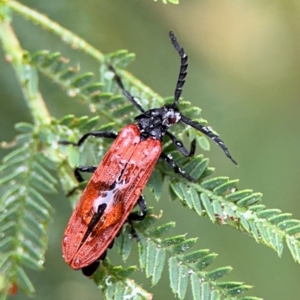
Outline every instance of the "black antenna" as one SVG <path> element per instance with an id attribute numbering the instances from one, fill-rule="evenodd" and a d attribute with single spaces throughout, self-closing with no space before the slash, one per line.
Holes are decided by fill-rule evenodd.
<path id="1" fill-rule="evenodd" d="M 176 38 L 174 33 L 171 30 L 169 33 L 169 36 L 174 47 L 177 51 L 179 55 L 181 58 L 180 72 L 179 73 L 178 79 L 175 90 L 174 99 L 174 106 L 177 108 L 179 100 L 180 97 L 182 92 L 182 88 L 185 82 L 185 78 L 187 74 L 186 70 L 187 70 L 188 65 L 187 63 L 188 57 L 185 53 L 184 50 L 179 44 Z"/>
<path id="2" fill-rule="evenodd" d="M 136 97 L 132 96 L 125 88 L 120 77 L 117 73 L 113 66 L 112 65 L 108 65 L 108 69 L 114 73 L 115 79 L 117 84 L 122 91 L 124 96 L 140 111 L 143 113 L 145 113 L 146 112 L 138 102 Z"/>
<path id="3" fill-rule="evenodd" d="M 174 33 L 170 30 L 169 36 L 174 47 L 180 55 L 181 59 L 181 63 L 179 75 L 178 80 L 176 86 L 174 98 L 174 106 L 177 108 L 180 96 L 182 92 L 182 88 L 185 82 L 185 78 L 187 74 L 186 70 L 187 70 L 188 65 L 187 63 L 188 57 L 185 53 L 183 48 L 179 44 L 176 38 Z M 198 130 L 216 142 L 217 145 L 223 150 L 225 154 L 233 163 L 237 165 L 237 163 L 232 157 L 229 152 L 228 148 L 226 147 L 224 142 L 217 136 L 219 135 L 214 134 L 210 128 L 202 125 L 182 115 L 181 116 L 181 121 L 190 126 Z"/>
<path id="4" fill-rule="evenodd" d="M 214 133 L 212 131 L 209 127 L 204 126 L 182 115 L 181 116 L 181 121 L 190 126 L 194 128 L 203 133 L 210 138 L 215 141 L 216 144 L 223 150 L 225 154 L 234 164 L 238 165 L 236 161 L 234 160 L 230 154 L 228 149 L 223 141 Z"/>

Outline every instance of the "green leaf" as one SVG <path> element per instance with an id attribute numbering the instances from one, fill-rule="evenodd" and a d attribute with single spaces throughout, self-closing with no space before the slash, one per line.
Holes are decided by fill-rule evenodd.
<path id="1" fill-rule="evenodd" d="M 272 224 L 277 224 L 282 222 L 290 219 L 292 215 L 291 213 L 281 213 L 283 214 L 276 215 L 272 217 L 271 217 L 267 220 Z"/>
<path id="2" fill-rule="evenodd" d="M 174 294 L 177 294 L 177 291 L 179 282 L 179 278 L 178 276 L 179 272 L 179 268 L 177 259 L 175 257 L 171 257 L 168 262 L 169 268 L 169 273 L 170 285 L 172 290 Z"/>
<path id="3" fill-rule="evenodd" d="M 231 180 L 227 182 L 220 185 L 213 190 L 213 192 L 217 195 L 222 195 L 226 193 L 227 193 L 233 189 L 236 189 L 236 186 L 239 180 Z"/>
<path id="4" fill-rule="evenodd" d="M 238 201 L 237 200 L 237 205 L 241 207 L 246 207 L 256 203 L 261 200 L 262 194 L 260 193 L 254 193 L 250 195 Z"/>
<path id="5" fill-rule="evenodd" d="M 41 65 L 44 68 L 49 68 L 55 66 L 60 62 L 62 58 L 61 59 L 61 54 L 58 52 L 53 52 L 55 53 L 51 53 L 44 57 L 44 59 Z"/>
<path id="6" fill-rule="evenodd" d="M 21 132 L 26 133 L 30 133 L 34 130 L 34 126 L 32 124 L 24 122 L 20 122 L 16 124 L 15 125 L 15 129 Z"/>
<path id="7" fill-rule="evenodd" d="M 195 157 L 194 156 L 193 160 L 189 161 L 184 167 L 185 172 L 195 179 L 199 179 L 207 167 L 208 165 L 208 159 L 203 160 L 203 155 L 200 155 Z"/>
<path id="8" fill-rule="evenodd" d="M 296 225 L 296 226 L 289 228 L 286 230 L 286 233 L 290 235 L 294 235 L 299 233 L 300 231 L 300 225 Z"/>
<path id="9" fill-rule="evenodd" d="M 156 169 L 154 169 L 153 173 L 152 173 L 147 185 L 153 193 L 156 200 L 158 201 L 161 197 L 161 195 L 163 187 L 163 178 L 161 173 Z"/>
<path id="10" fill-rule="evenodd" d="M 164 247 L 168 247 L 180 244 L 182 242 L 185 240 L 185 235 L 181 235 L 177 236 L 172 236 L 174 237 L 167 238 L 163 240 L 162 244 Z"/>
<path id="11" fill-rule="evenodd" d="M 117 247 L 119 252 L 122 256 L 122 259 L 125 260 L 129 257 L 131 251 L 132 243 L 132 238 L 130 238 L 130 230 L 129 226 L 123 226 L 123 230 L 122 228 L 123 233 L 116 239 L 115 238 L 115 243 Z"/>
<path id="12" fill-rule="evenodd" d="M 233 193 L 229 194 L 225 196 L 225 199 L 229 201 L 236 202 L 245 198 L 252 195 L 253 191 L 249 189 L 247 190 L 236 191 Z"/>
<path id="13" fill-rule="evenodd" d="M 151 235 L 155 237 L 160 237 L 168 232 L 175 227 L 175 222 L 171 222 L 167 223 L 163 225 L 157 227 L 153 230 L 151 230 Z"/>
<path id="14" fill-rule="evenodd" d="M 69 68 L 65 71 L 60 74 L 59 79 L 59 80 L 63 81 L 67 81 L 72 79 L 75 75 L 77 72 L 77 70 L 71 67 Z"/>
<path id="15" fill-rule="evenodd" d="M 81 88 L 88 84 L 92 79 L 94 76 L 94 74 L 89 72 L 90 73 L 85 73 L 78 76 L 71 82 L 71 86 L 75 88 Z"/>
<path id="16" fill-rule="evenodd" d="M 14 150 L 3 159 L 0 169 L 0 177 L 2 182 L 5 181 L 11 183 L 1 188 L 1 199 L 0 197 L 1 211 L 6 213 L 0 215 L 0 231 L 5 237 L 0 244 L 0 253 L 7 253 L 4 259 L 1 259 L 0 268 L 0 273 L 6 276 L 5 280 L 10 284 L 16 284 L 20 290 L 24 291 L 27 295 L 32 295 L 34 291 L 33 287 L 23 268 L 24 267 L 37 270 L 42 269 L 47 243 L 46 233 L 50 219 L 50 215 L 52 208 L 45 199 L 34 187 L 39 186 L 40 190 L 55 191 L 56 180 L 46 168 L 51 165 L 47 159 L 37 150 L 34 131 L 29 128 L 33 125 L 22 123 L 19 128 L 26 133 L 26 143 L 22 143 L 21 147 Z"/>
<path id="17" fill-rule="evenodd" d="M 229 290 L 228 289 L 228 294 L 231 296 L 236 296 L 241 294 L 247 291 L 253 287 L 249 286 L 243 285 L 244 286 L 234 288 Z"/>
<path id="18" fill-rule="evenodd" d="M 192 291 L 193 299 L 199 299 L 200 291 L 201 291 L 200 286 L 200 282 L 198 276 L 194 273 L 192 273 L 190 277 Z"/>
<path id="19" fill-rule="evenodd" d="M 210 297 L 210 288 L 208 283 L 206 282 L 202 282 L 204 283 L 201 283 L 200 299 L 203 300 L 201 299 L 205 300 L 203 299 L 209 299 Z"/>
<path id="20" fill-rule="evenodd" d="M 274 216 L 282 212 L 278 209 L 268 209 L 258 212 L 258 217 L 266 219 Z"/>
<path id="21" fill-rule="evenodd" d="M 81 125 L 80 129 L 84 132 L 90 132 L 99 122 L 99 118 L 98 116 L 94 116 L 96 117 L 88 118 L 86 123 L 82 125 Z"/>
<path id="22" fill-rule="evenodd" d="M 74 120 L 75 116 L 71 114 L 70 114 L 68 115 L 67 115 L 60 119 L 59 122 L 62 125 L 69 126 Z"/>
<path id="23" fill-rule="evenodd" d="M 203 258 L 199 260 L 196 264 L 197 269 L 202 270 L 212 263 L 216 258 L 218 255 L 214 253 L 211 253 L 207 255 Z"/>
<path id="24" fill-rule="evenodd" d="M 178 244 L 173 247 L 172 251 L 174 251 L 174 253 L 179 254 L 183 253 L 184 252 L 193 246 L 194 246 L 194 245 L 197 241 L 197 239 L 195 238 L 189 238 L 191 239 L 187 239 L 182 242 Z"/>
<path id="25" fill-rule="evenodd" d="M 145 273 L 146 271 L 146 276 L 149 277 L 153 274 L 153 269 L 154 271 L 156 257 L 157 251 L 156 245 L 152 243 L 148 243 L 146 247 L 147 254 L 146 255 L 146 266 Z"/>
<path id="26" fill-rule="evenodd" d="M 188 269 L 185 265 L 181 265 L 179 266 L 178 275 L 178 279 L 179 277 L 177 290 L 178 298 L 180 299 L 184 299 L 187 290 L 188 278 Z"/>
<path id="27" fill-rule="evenodd" d="M 227 275 L 228 273 L 232 271 L 232 268 L 230 267 L 223 267 L 216 269 L 212 271 L 208 272 L 208 279 L 212 280 L 216 280 Z"/>
<path id="28" fill-rule="evenodd" d="M 207 249 L 201 249 L 187 254 L 183 257 L 183 261 L 187 263 L 192 263 L 196 262 L 206 256 L 209 252 L 209 250 Z"/>
<path id="29" fill-rule="evenodd" d="M 39 65 L 42 65 L 44 63 L 45 59 L 49 54 L 49 51 L 45 50 L 40 50 L 42 51 L 37 52 L 31 56 L 31 63 Z"/>
<path id="30" fill-rule="evenodd" d="M 152 285 L 153 285 L 157 284 L 161 277 L 166 258 L 165 253 L 166 252 L 161 249 L 157 249 L 154 263 L 153 267 L 152 278 Z"/>
<path id="31" fill-rule="evenodd" d="M 191 187 L 186 187 L 186 183 L 180 183 L 180 182 L 175 184 L 171 184 L 171 187 L 174 192 L 178 197 L 181 200 L 191 208 L 194 208 L 196 212 L 200 215 L 202 214 L 202 208 L 198 194 L 195 188 Z"/>
<path id="32" fill-rule="evenodd" d="M 299 225 L 299 220 L 295 220 L 294 219 L 290 220 L 286 220 L 282 221 L 279 223 L 278 222 L 278 227 L 283 230 L 285 230 L 295 226 Z"/>
<path id="33" fill-rule="evenodd" d="M 95 82 L 97 83 L 92 83 L 84 86 L 84 87 L 81 88 L 81 92 L 85 94 L 86 95 L 90 95 L 90 96 L 94 94 L 100 94 L 101 92 L 101 90 L 103 86 L 103 84 L 99 82 Z"/>
<path id="34" fill-rule="evenodd" d="M 234 289 L 242 286 L 244 284 L 241 282 L 227 281 L 229 282 L 223 282 L 217 283 L 218 287 L 220 287 L 228 289 Z"/>
<path id="35" fill-rule="evenodd" d="M 215 217 L 212 205 L 211 204 L 210 200 L 205 193 L 201 193 L 201 201 L 204 207 L 207 214 L 211 220 L 212 221 L 214 222 L 215 221 Z"/>
<path id="36" fill-rule="evenodd" d="M 206 180 L 201 183 L 202 187 L 209 190 L 212 190 L 217 187 L 227 182 L 228 181 L 228 177 L 216 177 L 218 178 L 214 178 Z"/>

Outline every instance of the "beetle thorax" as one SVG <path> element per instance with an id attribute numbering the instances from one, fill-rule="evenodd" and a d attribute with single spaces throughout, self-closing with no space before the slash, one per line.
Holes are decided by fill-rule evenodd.
<path id="1" fill-rule="evenodd" d="M 164 107 L 149 110 L 135 118 L 141 132 L 141 138 L 146 139 L 149 137 L 153 137 L 162 141 L 165 134 L 169 127 L 179 122 L 181 118 L 180 111 L 172 105 L 165 105 Z"/>

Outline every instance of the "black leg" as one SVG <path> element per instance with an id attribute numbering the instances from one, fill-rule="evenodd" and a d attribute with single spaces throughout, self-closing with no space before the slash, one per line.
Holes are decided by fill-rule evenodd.
<path id="1" fill-rule="evenodd" d="M 109 65 L 108 67 L 110 71 L 111 71 L 114 73 L 116 82 L 121 90 L 122 90 L 123 95 L 140 111 L 144 113 L 145 111 L 142 107 L 138 102 L 136 97 L 132 96 L 125 88 L 120 77 L 116 72 L 116 71 L 113 66 Z"/>
<path id="2" fill-rule="evenodd" d="M 114 240 L 115 242 L 114 238 L 111 243 L 108 245 L 108 249 L 112 249 L 114 244 Z"/>
<path id="3" fill-rule="evenodd" d="M 76 147 L 78 147 L 82 145 L 86 140 L 89 136 L 99 137 L 103 138 L 111 138 L 115 139 L 116 138 L 118 134 L 116 132 L 110 131 L 112 132 L 102 131 L 93 131 L 85 134 L 79 139 L 77 143 L 72 142 L 68 141 L 59 141 L 58 143 L 62 145 L 72 145 Z M 74 174 L 76 178 L 79 182 L 83 182 L 84 180 L 80 173 L 78 172 L 85 172 L 94 173 L 96 169 L 96 167 L 92 166 L 79 166 L 81 167 L 77 167 L 74 171 Z M 75 192 L 78 187 L 76 187 L 69 192 L 68 192 L 67 196 L 71 195 Z"/>
<path id="4" fill-rule="evenodd" d="M 145 199 L 143 195 L 141 195 L 138 200 L 137 203 L 139 205 L 141 213 L 143 214 L 139 214 L 136 212 L 130 213 L 130 214 L 127 220 L 131 228 L 131 235 L 139 241 L 139 238 L 137 233 L 133 225 L 132 221 L 139 221 L 143 220 L 146 216 L 148 211 L 146 204 Z"/>
<path id="5" fill-rule="evenodd" d="M 105 259 L 107 254 L 107 250 L 105 250 L 101 256 L 95 261 L 91 264 L 81 269 L 84 276 L 91 277 L 97 269 L 99 267 L 100 261 Z"/>
<path id="6" fill-rule="evenodd" d="M 223 150 L 225 154 L 233 163 L 237 165 L 237 163 L 232 157 L 229 152 L 228 148 L 227 148 L 222 140 L 215 134 L 211 131 L 209 127 L 204 126 L 182 115 L 181 116 L 181 121 L 188 125 L 189 125 L 194 128 L 205 134 L 205 135 L 209 137 L 216 142 L 217 145 Z"/>
<path id="7" fill-rule="evenodd" d="M 171 156 L 167 155 L 164 153 L 163 153 L 159 156 L 163 159 L 169 164 L 170 164 L 174 171 L 174 172 L 179 174 L 188 180 L 195 183 L 196 179 L 185 173 L 177 164 L 172 158 Z"/>
<path id="8" fill-rule="evenodd" d="M 97 260 L 91 264 L 85 267 L 84 267 L 81 269 L 83 274 L 84 275 L 88 277 L 91 277 L 97 269 L 98 268 L 100 263 L 100 259 Z"/>
<path id="9" fill-rule="evenodd" d="M 141 195 L 138 200 L 137 203 L 140 208 L 140 211 L 142 214 L 135 212 L 130 213 L 129 217 L 127 218 L 131 221 L 139 221 L 143 220 L 146 216 L 148 211 L 146 204 L 145 199 L 143 195 Z"/>
<path id="10" fill-rule="evenodd" d="M 84 143 L 86 139 L 90 136 L 105 138 L 111 138 L 115 139 L 116 138 L 118 134 L 117 133 L 112 131 L 113 132 L 99 131 L 93 131 L 85 134 L 79 139 L 77 143 L 72 142 L 68 141 L 59 141 L 59 144 L 64 145 L 71 145 L 76 146 L 78 147 Z"/>
<path id="11" fill-rule="evenodd" d="M 74 169 L 74 175 L 78 181 L 80 183 L 84 182 L 84 180 L 80 173 L 81 172 L 83 172 L 94 173 L 97 168 L 98 167 L 92 166 L 80 166 Z M 71 196 L 79 187 L 80 186 L 77 186 L 72 189 L 72 190 L 67 193 L 67 197 Z"/>
<path id="12" fill-rule="evenodd" d="M 94 173 L 97 168 L 96 166 L 80 166 L 78 167 L 74 170 L 74 174 L 76 178 L 78 181 L 79 182 L 83 182 L 84 180 L 80 173 L 81 172 Z"/>
<path id="13" fill-rule="evenodd" d="M 166 132 L 166 133 L 171 139 L 173 143 L 179 151 L 182 154 L 187 157 L 189 157 L 194 156 L 196 148 L 196 142 L 195 138 L 191 143 L 191 147 L 189 152 L 184 146 L 182 142 L 177 139 L 174 135 L 169 132 Z"/>
<path id="14" fill-rule="evenodd" d="M 174 104 L 176 108 L 178 106 L 178 102 L 182 92 L 182 88 L 185 82 L 185 78 L 187 74 L 186 70 L 187 70 L 188 65 L 187 63 L 188 57 L 185 53 L 184 50 L 179 44 L 173 32 L 171 31 L 170 30 L 169 34 L 171 41 L 174 47 L 177 51 L 181 59 L 181 62 L 179 75 L 175 90 L 174 99 Z"/>

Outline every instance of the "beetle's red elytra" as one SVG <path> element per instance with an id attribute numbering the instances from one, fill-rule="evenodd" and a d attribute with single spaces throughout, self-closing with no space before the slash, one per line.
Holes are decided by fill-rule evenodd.
<path id="1" fill-rule="evenodd" d="M 82 195 L 72 215 L 65 232 L 63 240 L 63 253 L 65 261 L 74 269 L 85 267 L 97 260 L 108 247 L 112 240 L 117 234 L 135 205 L 153 170 L 162 150 L 160 141 L 153 138 L 141 141 L 139 128 L 135 125 L 127 125 L 122 130 L 94 173 Z M 98 209 L 101 205 L 105 205 L 105 208 L 99 217 L 98 222 L 94 224 L 90 234 L 86 235 L 93 218 L 98 213 Z"/>
<path id="2" fill-rule="evenodd" d="M 125 96 L 142 113 L 135 118 L 136 123 L 125 126 L 120 133 L 101 131 L 92 131 L 81 137 L 77 143 L 62 140 L 59 144 L 79 146 L 90 136 L 116 139 L 107 152 L 98 167 L 90 166 L 81 166 L 75 169 L 75 176 L 79 181 L 83 181 L 80 171 L 93 173 L 71 217 L 64 233 L 62 246 L 64 260 L 74 269 L 81 269 L 85 275 L 91 276 L 97 268 L 100 260 L 105 258 L 107 249 L 112 247 L 115 238 L 126 221 L 132 225 L 131 221 L 138 221 L 144 219 L 147 213 L 147 209 L 142 192 L 148 181 L 159 158 L 163 159 L 172 167 L 174 171 L 190 181 L 195 181 L 195 179 L 181 170 L 174 160 L 169 156 L 162 152 L 162 144 L 164 136 L 167 135 L 181 154 L 188 157 L 194 155 L 196 145 L 195 140 L 192 141 L 190 150 L 186 149 L 184 145 L 172 134 L 167 130 L 173 125 L 181 121 L 210 137 L 219 145 L 229 159 L 235 163 L 223 141 L 207 127 L 196 122 L 181 114 L 178 109 L 178 105 L 187 72 L 187 56 L 179 44 L 173 32 L 169 32 L 169 36 L 174 47 L 177 51 L 181 59 L 180 71 L 174 94 L 174 103 L 146 111 L 129 92 L 125 89 L 120 77 L 116 73 L 113 67 L 109 65 L 109 69 L 115 74 L 116 81 Z M 131 213 L 136 203 L 141 208 L 141 213 Z M 132 226 L 133 235 L 135 233 Z"/>

